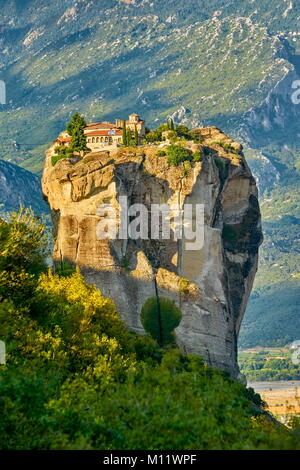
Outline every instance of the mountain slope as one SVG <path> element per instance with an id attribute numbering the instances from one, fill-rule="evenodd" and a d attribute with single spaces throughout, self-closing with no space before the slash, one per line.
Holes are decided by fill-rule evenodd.
<path id="1" fill-rule="evenodd" d="M 25 3 L 5 0 L 1 21 L 1 41 L 2 47 L 0 77 L 7 82 L 8 103 L 0 117 L 2 142 L 0 149 L 3 157 L 20 163 L 29 169 L 41 170 L 45 144 L 52 140 L 74 110 L 79 109 L 91 120 L 101 117 L 111 118 L 117 115 L 124 116 L 133 108 L 153 124 L 184 105 L 189 110 L 188 119 L 195 123 L 215 124 L 232 132 L 240 126 L 244 114 L 260 106 L 279 82 L 294 75 L 294 66 L 288 59 L 287 41 L 295 30 L 299 8 L 296 4 L 291 12 L 281 0 L 271 7 L 264 1 L 252 8 L 247 2 L 230 2 L 225 8 L 222 1 L 206 2 L 192 1 L 186 6 L 184 1 L 164 2 L 137 2 L 131 5 L 116 1 L 105 2 L 95 1 L 73 1 L 53 2 L 50 8 L 46 2 L 29 1 Z M 273 17 L 271 33 L 268 18 Z M 297 45 L 298 36 L 292 37 Z M 246 114 L 245 123 L 250 120 Z"/>
<path id="2" fill-rule="evenodd" d="M 41 186 L 39 178 L 28 171 L 13 164 L 0 160 L 0 214 L 12 211 L 18 211 L 20 205 L 27 207 L 31 207 L 37 215 L 49 212 L 46 204 L 42 198 Z"/>

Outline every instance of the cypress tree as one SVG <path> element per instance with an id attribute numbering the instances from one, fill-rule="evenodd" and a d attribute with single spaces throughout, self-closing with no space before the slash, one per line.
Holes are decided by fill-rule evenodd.
<path id="1" fill-rule="evenodd" d="M 127 122 L 123 121 L 122 133 L 123 141 L 123 145 L 126 146 L 128 145 L 127 134 L 126 123 Z"/>
<path id="2" fill-rule="evenodd" d="M 86 137 L 84 133 L 84 130 L 86 126 L 86 120 L 76 112 L 73 116 L 71 120 L 67 125 L 67 131 L 71 138 L 71 143 L 70 148 L 74 151 L 79 151 L 88 150 L 86 143 Z"/>
<path id="3" fill-rule="evenodd" d="M 130 128 L 128 128 L 127 131 L 127 146 L 130 146 L 132 143 L 132 132 Z"/>
<path id="4" fill-rule="evenodd" d="M 170 130 L 174 131 L 175 129 L 175 127 L 173 119 L 171 117 L 170 122 Z"/>
<path id="5" fill-rule="evenodd" d="M 139 136 L 136 124 L 135 126 L 134 137 L 135 145 L 138 146 L 139 142 Z"/>

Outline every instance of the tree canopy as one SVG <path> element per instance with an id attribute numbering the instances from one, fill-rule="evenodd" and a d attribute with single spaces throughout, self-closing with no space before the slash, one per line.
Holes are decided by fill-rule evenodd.
<path id="1" fill-rule="evenodd" d="M 71 146 L 70 146 L 73 151 L 81 151 L 88 150 L 86 143 L 86 137 L 84 133 L 84 130 L 86 126 L 86 122 L 84 118 L 77 112 L 73 116 L 71 120 L 67 125 L 67 132 L 72 138 L 71 142 Z"/>

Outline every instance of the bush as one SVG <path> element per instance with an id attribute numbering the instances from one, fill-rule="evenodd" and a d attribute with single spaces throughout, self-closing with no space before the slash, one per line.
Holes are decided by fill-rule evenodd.
<path id="1" fill-rule="evenodd" d="M 29 300 L 33 290 L 37 282 L 37 276 L 46 269 L 45 257 L 48 255 L 47 244 L 47 238 L 45 232 L 45 226 L 37 219 L 35 219 L 32 211 L 21 207 L 18 213 L 12 213 L 8 222 L 0 220 L 0 302 L 3 297 L 10 298 L 19 303 L 24 299 Z"/>
<path id="2" fill-rule="evenodd" d="M 179 139 L 176 131 L 170 131 L 168 134 L 168 139 L 172 142 L 170 143 L 175 143 Z"/>
<path id="3" fill-rule="evenodd" d="M 195 132 L 191 131 L 190 134 L 193 140 L 197 143 L 201 143 L 203 142 L 203 138 L 200 132 Z"/>
<path id="4" fill-rule="evenodd" d="M 182 315 L 180 309 L 176 306 L 175 302 L 163 297 L 150 297 L 145 303 L 142 308 L 141 315 L 141 321 L 146 331 L 157 341 L 160 346 L 163 346 L 174 342 L 174 336 L 173 331 L 180 323 Z"/>
<path id="5" fill-rule="evenodd" d="M 183 167 L 183 176 L 186 177 L 188 176 L 191 169 L 191 165 L 190 161 L 184 161 L 182 165 Z"/>
<path id="6" fill-rule="evenodd" d="M 193 153 L 193 160 L 194 162 L 198 162 L 202 161 L 203 157 L 201 153 L 199 152 L 201 151 L 197 151 Z"/>
<path id="7" fill-rule="evenodd" d="M 178 137 L 183 138 L 186 140 L 191 140 L 192 138 L 191 134 L 188 127 L 183 125 L 178 125 L 175 130 Z"/>
<path id="8" fill-rule="evenodd" d="M 56 268 L 55 269 L 56 274 L 61 277 L 68 277 L 74 274 L 75 270 L 73 266 L 67 261 L 61 261 L 61 263 L 57 264 Z"/>
<path id="9" fill-rule="evenodd" d="M 166 156 L 166 152 L 162 150 L 158 151 L 156 155 L 159 157 L 163 157 Z"/>
<path id="10" fill-rule="evenodd" d="M 212 143 L 214 144 L 212 145 L 217 145 L 222 147 L 227 153 L 231 153 L 238 154 L 238 153 L 237 149 L 230 144 L 222 141 L 217 141 Z"/>
<path id="11" fill-rule="evenodd" d="M 55 154 L 57 155 L 52 156 L 51 159 L 52 166 L 55 166 L 58 161 L 65 158 L 69 158 L 72 157 L 73 153 L 73 152 L 70 148 L 63 145 L 60 146 L 55 148 Z"/>
<path id="12" fill-rule="evenodd" d="M 51 159 L 52 166 L 55 166 L 57 162 L 61 160 L 62 159 L 66 158 L 66 156 L 62 155 L 55 155 L 57 156 L 52 156 Z"/>
<path id="13" fill-rule="evenodd" d="M 146 141 L 149 143 L 154 143 L 160 141 L 161 141 L 161 136 L 155 131 L 150 131 L 150 132 L 146 134 Z"/>
<path id="14" fill-rule="evenodd" d="M 178 166 L 185 161 L 190 161 L 191 159 L 191 152 L 187 149 L 178 145 L 174 144 L 171 145 L 167 147 L 167 151 L 168 159 L 167 158 L 168 163 L 172 166 Z"/>
<path id="15" fill-rule="evenodd" d="M 181 278 L 180 281 L 179 291 L 182 293 L 188 293 L 189 291 L 190 282 L 189 280 L 185 278 Z"/>

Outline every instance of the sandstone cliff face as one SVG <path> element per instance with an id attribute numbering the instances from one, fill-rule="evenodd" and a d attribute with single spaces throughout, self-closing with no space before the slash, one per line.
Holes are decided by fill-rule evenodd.
<path id="1" fill-rule="evenodd" d="M 51 150 L 47 155 L 42 183 L 44 194 L 52 210 L 55 233 L 54 261 L 66 259 L 79 266 L 87 281 L 97 285 L 104 295 L 112 297 L 128 326 L 140 333 L 144 332 L 140 320 L 140 312 L 143 304 L 148 297 L 158 295 L 174 299 L 182 311 L 183 319 L 176 331 L 179 346 L 186 352 L 200 354 L 212 365 L 230 372 L 234 376 L 239 375 L 236 359 L 237 337 L 257 268 L 259 246 L 262 239 L 256 184 L 242 154 L 241 147 L 216 128 L 202 128 L 203 144 L 206 148 L 204 159 L 185 171 L 180 167 L 169 167 L 165 157 L 157 157 L 155 148 L 120 149 L 110 153 L 91 154 L 80 160 L 75 158 L 59 161 L 54 168 L 51 164 Z M 103 204 L 111 204 L 118 212 L 120 196 L 128 196 L 130 204 L 141 203 L 150 208 L 150 204 L 205 204 L 205 242 L 202 250 L 192 251 L 186 250 L 186 240 L 98 240 L 96 233 L 97 226 L 101 218 L 96 210 Z M 230 144 L 229 152 L 220 143 Z M 199 149 L 199 145 L 193 144 L 193 150 Z"/>

